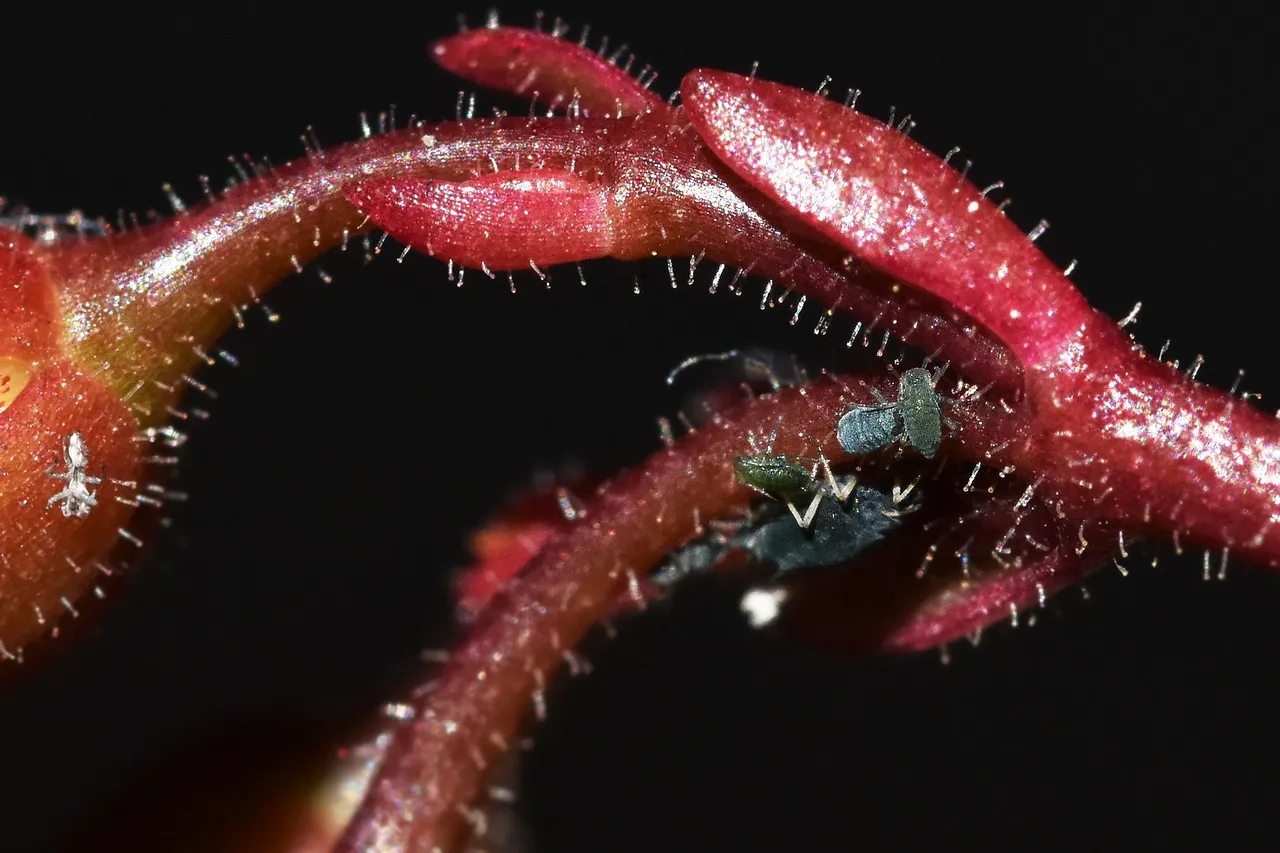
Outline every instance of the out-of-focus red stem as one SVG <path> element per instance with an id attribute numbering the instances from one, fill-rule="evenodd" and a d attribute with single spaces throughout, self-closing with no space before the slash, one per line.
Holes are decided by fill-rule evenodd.
<path id="1" fill-rule="evenodd" d="M 397 733 L 375 784 L 337 851 L 351 853 L 372 849 L 447 850 L 466 826 L 458 805 L 470 802 L 480 787 L 486 767 L 512 742 L 536 691 L 549 680 L 585 632 L 606 614 L 624 590 L 677 544 L 694 536 L 699 518 L 714 518 L 750 501 L 753 494 L 735 480 L 732 457 L 750 450 L 746 432 L 767 433 L 782 419 L 775 450 L 782 453 L 825 453 L 837 460 L 843 456 L 830 425 L 851 397 L 838 384 L 829 383 L 759 401 L 736 416 L 704 427 L 617 480 L 572 529 L 552 539 L 525 572 L 502 590 L 451 658 L 432 693 L 423 700 L 418 718 Z M 873 399 L 863 390 L 861 403 Z"/>

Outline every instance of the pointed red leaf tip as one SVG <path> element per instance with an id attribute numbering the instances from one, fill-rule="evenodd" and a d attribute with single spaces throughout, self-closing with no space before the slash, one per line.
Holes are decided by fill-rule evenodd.
<path id="1" fill-rule="evenodd" d="M 956 471 L 949 481 L 935 473 L 930 480 L 941 485 L 922 501 L 912 526 L 899 531 L 896 538 L 856 556 L 848 565 L 827 571 L 798 572 L 782 578 L 787 598 L 780 618 L 786 633 L 831 652 L 920 651 L 974 635 L 1009 617 L 1016 628 L 1020 616 L 1044 606 L 1047 599 L 1124 552 L 1115 528 L 1097 521 L 1088 523 L 1089 541 L 1084 538 L 1086 523 L 1059 515 L 1057 507 L 1034 500 L 1013 500 L 1020 487 L 1012 486 L 1000 495 L 963 492 L 964 472 Z"/>
<path id="2" fill-rule="evenodd" d="M 1029 370 L 1058 360 L 1063 345 L 1096 316 L 1065 276 L 984 195 L 944 161 L 893 128 L 818 95 L 765 81 L 701 68 L 685 76 L 680 90 L 686 114 L 708 146 L 740 176 L 856 256 L 909 284 L 932 293 L 974 317 L 1010 346 Z"/>
<path id="3" fill-rule="evenodd" d="M 783 627 L 793 636 L 828 652 L 863 654 L 876 651 L 919 652 L 974 636 L 1006 618 L 1017 628 L 1019 615 L 1042 608 L 1049 597 L 1078 582 L 1111 559 L 1111 552 L 1097 547 L 1079 553 L 1069 546 L 1058 546 L 1039 556 L 1031 555 L 1015 564 L 999 565 L 990 554 L 976 553 L 964 576 L 955 572 L 923 575 L 902 560 L 890 560 L 887 568 L 860 565 L 800 580 L 790 592 L 782 613 Z M 909 557 L 920 562 L 913 550 Z"/>
<path id="4" fill-rule="evenodd" d="M 430 50 L 435 61 L 450 72 L 471 82 L 512 94 L 534 98 L 543 105 L 568 107 L 577 94 L 580 112 L 585 116 L 593 115 L 623 117 L 667 108 L 662 100 L 609 59 L 578 44 L 545 33 L 512 27 L 466 31 L 437 42 Z M 656 74 L 647 79 L 651 84 Z"/>
<path id="5" fill-rule="evenodd" d="M 394 238 L 425 254 L 466 266 L 500 270 L 528 269 L 531 264 L 548 265 L 606 256 L 614 242 L 606 195 L 601 187 L 570 172 L 546 169 L 492 174 L 462 182 L 414 179 L 375 179 L 355 183 L 343 190 L 347 199 Z"/>

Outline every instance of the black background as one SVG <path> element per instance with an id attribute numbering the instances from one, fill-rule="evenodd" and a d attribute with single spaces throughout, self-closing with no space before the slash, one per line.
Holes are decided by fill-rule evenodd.
<path id="1" fill-rule="evenodd" d="M 146 562 L 72 651 L 0 696 L 0 822 L 7 850 L 44 850 L 153 764 L 229 732 L 321 726 L 367 709 L 413 677 L 417 651 L 448 640 L 447 572 L 465 560 L 464 537 L 538 470 L 575 461 L 601 472 L 636 463 L 658 446 L 654 416 L 675 412 L 660 378 L 682 356 L 744 343 L 813 347 L 781 314 L 738 309 L 698 288 L 671 294 L 660 264 L 639 266 L 643 295 L 631 294 L 632 266 L 588 264 L 585 293 L 567 270 L 549 294 L 527 275 L 517 296 L 477 275 L 459 292 L 436 262 L 414 258 L 397 267 L 392 251 L 364 270 L 353 257 L 325 261 L 336 282 L 326 287 L 310 272 L 284 284 L 267 300 L 283 316 L 226 339 L 243 364 L 201 376 L 222 393 L 209 423 L 192 431 L 180 480 L 192 497 Z M 1022 844 L 1036 849 L 1152 845 L 1241 847 L 1269 830 L 1280 796 L 1273 700 L 1280 590 L 1272 576 L 1233 565 L 1227 583 L 1201 582 L 1198 553 L 1177 559 L 1162 545 L 1160 569 L 1102 575 L 1052 601 L 1033 628 L 989 630 L 979 648 L 955 647 L 948 667 L 934 654 L 835 662 L 743 628 L 730 599 L 694 593 L 627 625 L 617 641 L 586 644 L 596 674 L 560 685 L 525 767 L 522 813 L 540 850 L 872 849 Z M 1241 366 L 1267 406 L 1280 404 L 1275 352 L 1276 105 L 1272 23 L 1227 12 L 1080 14 L 1068 3 L 997 14 L 969 7 L 784 4 L 770 10 L 678 3 L 566 4 L 546 10 L 630 45 L 658 70 L 664 95 L 695 65 L 745 72 L 758 58 L 761 76 L 812 90 L 829 73 L 836 93 L 857 85 L 867 113 L 911 112 L 921 123 L 913 135 L 939 152 L 960 143 L 978 184 L 1005 180 L 1019 224 L 1053 223 L 1040 245 L 1059 263 L 1081 259 L 1075 280 L 1093 303 L 1118 318 L 1142 299 L 1137 338 L 1153 350 L 1171 337 L 1173 358 L 1207 357 L 1201 379 L 1226 387 Z M 486 9 L 420 4 L 407 11 L 373 5 L 338 16 L 311 6 L 291 19 L 265 19 L 253 7 L 211 6 L 144 20 L 110 8 L 9 24 L 0 192 L 42 211 L 164 208 L 163 181 L 194 201 L 199 173 L 225 176 L 228 153 L 291 159 L 308 124 L 327 145 L 356 137 L 360 110 L 451 118 L 458 84 L 428 62 L 425 44 L 454 30 L 458 10 L 480 25 Z M 504 22 L 531 25 L 533 11 L 507 4 Z M 480 104 L 522 105 L 482 94 Z"/>

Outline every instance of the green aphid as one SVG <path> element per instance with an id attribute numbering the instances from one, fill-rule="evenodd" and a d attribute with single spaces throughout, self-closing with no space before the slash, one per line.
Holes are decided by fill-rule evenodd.
<path id="1" fill-rule="evenodd" d="M 855 486 L 856 478 L 851 478 L 842 486 L 836 480 L 826 459 L 808 460 L 802 458 L 769 453 L 747 456 L 736 456 L 734 462 L 734 469 L 739 482 L 784 502 L 801 530 L 809 530 L 825 494 L 816 478 L 818 467 L 823 470 L 826 483 L 836 501 L 842 503 L 847 501 Z M 810 491 L 812 495 L 805 513 L 801 513 L 793 501 L 807 495 Z M 812 467 L 806 467 L 812 461 Z"/>
<path id="2" fill-rule="evenodd" d="M 934 380 L 928 371 L 923 368 L 913 368 L 904 372 L 900 380 L 898 404 L 907 442 L 926 458 L 933 458 L 940 444 L 942 435 L 942 421 L 939 397 L 934 387 Z"/>
<path id="3" fill-rule="evenodd" d="M 795 457 L 769 453 L 734 457 L 734 470 L 739 482 L 766 494 L 787 500 L 799 495 L 808 489 L 814 480 L 812 469 Z"/>

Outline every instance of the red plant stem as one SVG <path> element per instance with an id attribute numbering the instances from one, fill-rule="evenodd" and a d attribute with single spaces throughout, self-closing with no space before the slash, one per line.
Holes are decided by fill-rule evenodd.
<path id="1" fill-rule="evenodd" d="M 687 98 L 698 126 L 730 163 L 776 199 L 770 202 L 729 173 L 679 115 L 665 109 L 631 119 L 467 121 L 403 131 L 309 156 L 237 187 L 218 200 L 134 233 L 40 249 L 42 268 L 56 284 L 62 350 L 75 365 L 132 408 L 141 427 L 162 423 L 201 355 L 193 342 L 209 341 L 232 321 L 235 310 L 363 224 L 340 193 L 384 195 L 389 181 L 436 180 L 447 199 L 451 187 L 501 194 L 513 191 L 508 181 L 489 176 L 538 169 L 560 176 L 558 183 L 525 182 L 545 193 L 542 214 L 559 212 L 557 187 L 568 187 L 604 205 L 592 209 L 610 224 L 608 245 L 578 248 L 622 258 L 687 254 L 754 269 L 840 310 L 880 319 L 921 348 L 940 347 L 974 378 L 1015 386 L 1021 373 L 1008 348 L 983 334 L 971 334 L 936 305 L 954 304 L 1002 336 L 1033 370 L 1025 377 L 1028 396 L 1015 415 L 993 414 L 1008 440 L 964 439 L 958 444 L 972 460 L 1016 468 L 1048 500 L 1075 514 L 1111 518 L 1135 530 L 1185 531 L 1192 539 L 1273 564 L 1277 561 L 1277 422 L 1218 392 L 1203 389 L 1133 352 L 1123 335 L 1086 305 L 1014 228 L 940 162 L 876 125 L 868 131 L 877 143 L 924 176 L 907 187 L 924 201 L 902 209 L 902 180 L 845 180 L 827 153 L 805 162 L 794 138 L 780 149 L 793 179 L 863 186 L 872 202 L 854 210 L 891 210 L 931 236 L 897 252 L 859 234 L 856 219 L 816 216 L 809 202 L 779 190 L 765 158 L 728 151 L 724 135 L 767 140 L 769 127 L 798 112 L 792 92 L 760 82 L 756 91 L 773 91 L 783 107 L 769 122 L 744 110 L 723 76 L 694 75 Z M 66 565 L 65 575 L 104 553 L 105 533 L 87 542 L 63 534 L 25 556 L 21 574 Z M 844 263 L 851 250 L 926 290 L 918 303 L 886 287 L 892 280 L 870 267 Z M 3 619 L 4 640 L 19 646 L 41 627 L 43 611 Z M 380 215 L 392 229 L 434 214 L 408 198 Z M 30 508 L 38 506 L 44 461 L 21 478 Z M 102 461 L 131 479 L 137 453 L 113 450 Z M 985 290 L 969 286 L 1003 264 L 1013 257 L 1012 273 Z M 5 578 L 11 609 L 28 610 L 32 596 Z M 975 204 L 984 217 L 977 232 L 964 230 L 959 207 Z M 480 235 L 493 222 L 456 220 L 459 236 Z M 41 592 L 50 602 L 86 587 L 83 581 Z M 825 134 L 825 112 L 816 124 L 800 115 L 789 126 Z M 970 251 L 927 251 L 958 234 Z M 838 123 L 857 115 L 822 101 Z M 720 118 L 697 117 L 711 99 Z M 48 377 L 32 376 L 30 388 L 45 387 Z M 69 409 L 58 423 L 74 429 Z"/>
<path id="2" fill-rule="evenodd" d="M 347 193 L 381 227 L 418 250 L 449 260 L 496 269 L 527 268 L 530 261 L 538 263 L 545 230 L 561 220 L 564 209 L 555 199 L 504 186 L 489 176 L 496 168 L 513 181 L 529 179 L 530 169 L 549 171 L 558 179 L 570 172 L 583 182 L 592 182 L 603 196 L 609 236 L 607 256 L 622 259 L 682 255 L 745 268 L 840 310 L 874 321 L 923 350 L 946 349 L 965 372 L 983 382 L 998 381 L 1005 387 L 1017 386 L 1017 371 L 1008 351 L 928 300 L 906 301 L 893 294 L 891 282 L 873 271 L 856 266 L 847 269 L 839 253 L 774 222 L 774 207 L 725 173 L 688 127 L 659 114 L 621 120 L 506 120 L 467 127 L 472 146 L 485 146 L 483 167 L 456 189 L 438 187 L 407 166 L 399 172 L 385 170 L 353 186 Z M 510 245 L 518 230 L 516 223 L 457 216 L 453 201 L 464 193 L 473 194 L 486 209 L 499 210 L 504 202 L 530 219 L 522 242 Z M 454 257 L 441 252 L 441 227 L 455 231 L 448 243 Z M 549 260 L 566 260 L 558 251 Z"/>
<path id="3" fill-rule="evenodd" d="M 821 380 L 811 385 L 755 400 L 688 435 L 610 485 L 576 524 L 555 534 L 522 573 L 503 586 L 450 659 L 431 692 L 419 700 L 414 721 L 398 731 L 369 794 L 337 850 L 342 853 L 384 848 L 414 850 L 449 849 L 466 827 L 466 810 L 482 786 L 486 770 L 515 738 L 531 698 L 541 691 L 583 634 L 611 611 L 627 588 L 642 606 L 637 580 L 676 547 L 699 533 L 699 519 L 711 519 L 747 505 L 757 496 L 737 482 L 732 465 L 733 456 L 750 451 L 749 434 L 777 433 L 774 452 L 807 456 L 826 455 L 836 463 L 849 460 L 836 441 L 832 424 L 849 406 L 874 402 L 871 385 Z M 1038 561 L 929 589 L 913 578 L 920 596 L 905 619 L 876 641 L 886 650 L 918 650 L 963 636 L 1007 614 L 1010 603 L 1021 607 L 1080 578 L 1111 553 L 1097 546 L 1084 559 L 1057 548 Z M 1011 441 L 1020 426 L 984 400 L 956 411 L 957 427 L 943 452 L 965 443 L 979 446 Z"/>
<path id="4" fill-rule="evenodd" d="M 649 459 L 643 466 L 619 478 L 574 527 L 552 538 L 525 572 L 501 590 L 446 666 L 432 693 L 422 699 L 416 719 L 398 732 L 374 784 L 337 851 L 450 849 L 466 825 L 461 808 L 475 799 L 487 768 L 514 738 L 534 694 L 560 666 L 563 654 L 609 611 L 632 578 L 643 575 L 674 546 L 696 534 L 698 518 L 709 519 L 748 503 L 754 494 L 737 483 L 732 467 L 733 456 L 750 450 L 746 432 L 767 433 L 780 423 L 775 449 L 779 453 L 817 454 L 843 458 L 831 425 L 847 404 L 873 399 L 865 389 L 854 399 L 838 384 L 824 383 L 764 399 L 679 440 L 674 447 Z"/>
<path id="5" fill-rule="evenodd" d="M 551 119 L 455 122 L 398 132 L 314 154 L 231 189 L 218 201 L 181 213 L 163 223 L 120 235 L 56 246 L 51 259 L 60 282 L 67 350 L 123 397 L 129 393 L 145 424 L 162 422 L 174 395 L 169 388 L 199 362 L 188 347 L 172 347 L 173 329 L 194 340 L 211 340 L 233 321 L 232 307 L 250 303 L 273 285 L 358 231 L 362 220 L 338 194 L 343 185 L 362 177 L 466 180 L 492 171 L 493 163 L 576 170 L 580 176 L 606 175 L 621 211 L 618 219 L 624 239 L 611 254 L 621 258 L 698 253 L 794 284 L 798 291 L 869 317 L 883 316 L 882 328 L 915 329 L 912 343 L 926 349 L 945 345 L 968 356 L 963 359 L 980 380 L 1010 375 L 1008 353 L 982 340 L 972 341 L 948 320 L 927 311 L 902 306 L 869 287 L 849 290 L 842 274 L 770 222 L 723 181 L 714 162 L 694 137 L 657 118 L 621 121 Z M 157 357 L 169 346 L 177 362 Z"/>
<path id="6" fill-rule="evenodd" d="M 100 508 L 89 525 L 66 523 L 45 511 L 47 466 L 57 461 L 61 439 L 78 427 L 112 477 L 148 486 L 138 432 L 184 415 L 175 406 L 187 386 L 201 387 L 191 374 L 209 355 L 204 349 L 272 286 L 324 252 L 358 234 L 365 221 L 340 195 L 358 181 L 431 179 L 464 185 L 492 173 L 496 164 L 572 172 L 574 181 L 606 187 L 617 239 L 607 250 L 616 257 L 699 254 L 777 278 L 802 293 L 880 321 L 923 347 L 951 346 L 979 377 L 1014 379 L 1008 351 L 980 336 L 973 338 L 937 309 L 896 303 L 884 281 L 872 274 L 856 275 L 861 287 L 848 287 L 848 274 L 817 244 L 792 235 L 770 221 L 753 203 L 769 205 L 738 182 L 733 185 L 689 128 L 657 115 L 632 119 L 464 121 L 401 131 L 320 152 L 243 182 L 212 201 L 181 211 L 165 222 L 104 237 L 37 246 L 26 240 L 7 252 L 6 284 L 40 280 L 13 291 L 40 303 L 6 303 L 0 316 L 17 341 L 55 348 L 111 410 L 112 441 L 105 441 L 82 420 L 95 408 L 51 390 L 62 386 L 49 358 L 37 369 L 32 353 L 5 352 L 3 365 L 11 378 L 5 399 L 14 456 L 28 461 L 7 480 L 23 511 L 16 524 L 31 532 L 0 573 L 0 643 L 15 651 L 47 630 L 47 615 L 69 611 L 92 584 L 86 569 L 99 561 L 109 566 L 116 536 L 130 559 L 137 540 L 124 534 L 130 524 L 131 494 L 108 491 L 111 512 Z M 28 416 L 45 425 L 37 433 L 19 427 Z"/>
<path id="7" fill-rule="evenodd" d="M 1150 359 L 1105 316 L 1091 308 L 1060 271 L 987 198 L 940 159 L 890 127 L 811 93 L 723 72 L 699 70 L 687 75 L 681 89 L 690 119 L 721 158 L 800 221 L 819 230 L 854 255 L 970 314 L 1013 350 L 1025 371 L 1027 448 L 1012 455 L 1031 462 L 1028 479 L 1050 479 L 1048 498 L 1134 525 L 1187 533 L 1190 538 L 1275 566 L 1280 562 L 1280 422 L 1224 393 L 1198 385 Z"/>
<path id="8" fill-rule="evenodd" d="M 1280 424 L 1223 393 L 1196 385 L 1141 354 L 1108 319 L 1092 310 L 1005 219 L 997 215 L 986 228 L 1003 228 L 995 247 L 981 250 L 994 257 L 1019 256 L 1031 279 L 1012 274 L 997 300 L 984 292 L 975 300 L 949 282 L 934 295 L 955 298 L 1006 336 L 1032 367 L 1014 442 L 968 446 L 973 460 L 1016 466 L 1029 481 L 1039 482 L 1045 500 L 1064 503 L 1079 512 L 1115 519 L 1138 530 L 1183 531 L 1191 539 L 1274 564 L 1280 556 L 1275 514 L 1280 488 Z M 542 167 L 559 170 L 574 161 L 578 175 L 605 181 L 619 209 L 611 214 L 614 256 L 635 257 L 649 253 L 674 254 L 703 247 L 712 258 L 746 264 L 745 248 L 776 269 L 795 255 L 751 209 L 717 195 L 709 205 L 700 191 L 710 168 L 699 152 L 658 119 L 645 117 L 614 128 L 606 156 L 574 145 L 571 122 L 545 128 L 538 151 Z M 363 182 L 351 195 L 366 199 L 380 224 L 416 235 L 431 235 L 442 212 L 438 204 L 414 207 L 419 198 L 438 198 L 429 187 L 399 196 L 399 179 Z M 831 303 L 856 289 L 830 280 L 820 264 L 792 267 L 796 286 Z M 469 233 L 478 258 L 485 248 L 480 232 L 519 236 L 504 220 L 459 223 L 451 243 L 462 246 Z M 949 170 L 940 179 L 965 208 L 981 196 Z M 532 261 L 543 231 L 528 227 L 523 246 Z M 498 163 L 518 156 L 499 134 L 493 146 Z M 626 164 L 660 162 L 653 147 L 661 139 L 663 168 L 634 172 Z M 559 205 L 547 201 L 547 215 L 559 214 Z M 504 243 L 502 258 L 520 255 Z M 1010 314 L 1032 317 L 1025 328 Z M 493 184 L 487 179 L 475 189 L 492 192 Z M 918 277 L 931 287 L 935 278 Z"/>
<path id="9" fill-rule="evenodd" d="M 920 348 L 944 347 L 972 376 L 1028 390 L 1012 411 L 985 401 L 964 403 L 953 412 L 961 425 L 947 447 L 955 455 L 1015 468 L 1070 518 L 1111 518 L 1140 529 L 1185 530 L 1205 542 L 1276 562 L 1277 424 L 1248 407 L 1182 379 L 1136 352 L 1107 319 L 1094 312 L 1007 221 L 996 219 L 972 187 L 881 125 L 864 128 L 873 145 L 881 173 L 859 178 L 841 167 L 844 112 L 829 126 L 804 117 L 812 99 L 777 88 L 775 102 L 746 102 L 728 75 L 696 74 L 685 89 L 701 141 L 680 113 L 653 106 L 651 95 L 629 92 L 613 68 L 566 51 L 557 87 L 601 79 L 579 102 L 586 111 L 654 112 L 633 120 L 462 122 L 400 133 L 310 156 L 161 225 L 110 239 L 56 247 L 47 255 L 62 287 L 66 375 L 101 383 L 133 403 L 142 424 L 161 422 L 177 382 L 200 358 L 187 344 L 212 338 L 232 320 L 231 307 L 260 293 L 364 224 L 338 193 L 351 192 L 384 226 L 413 240 L 420 224 L 441 225 L 440 208 L 473 191 L 486 201 L 450 222 L 456 260 L 478 263 L 499 246 L 486 235 L 516 192 L 529 192 L 533 223 L 503 232 L 495 269 L 548 258 L 520 241 L 544 217 L 580 210 L 611 226 L 609 242 L 566 245 L 568 231 L 554 236 L 559 262 L 597 256 L 696 255 L 746 267 L 864 318 L 880 316 Z M 736 484 L 729 461 L 747 448 L 743 433 L 782 427 L 776 452 L 839 456 L 831 426 L 847 403 L 870 401 L 822 384 L 759 402 L 699 432 L 615 484 L 591 509 L 586 521 L 551 540 L 526 574 L 504 588 L 394 746 L 342 849 L 447 847 L 458 835 L 487 768 L 518 729 L 527 699 L 636 575 L 696 533 L 697 522 L 743 505 L 750 496 Z M 527 62 L 519 35 L 482 33 L 473 39 L 485 70 L 507 63 L 493 85 L 526 90 L 548 57 Z M 1026 597 L 1038 581 L 1062 581 L 1081 566 L 1057 551 L 1033 572 L 1010 572 L 995 598 Z M 896 640 L 901 647 L 920 647 L 938 640 L 942 618 L 924 609 Z M 22 406 L 55 396 L 63 374 L 48 369 L 33 381 Z M 914 304 L 888 292 L 897 277 L 919 288 Z M 986 220 L 967 233 L 958 213 L 972 203 Z M 93 446 L 125 459 L 131 451 L 90 432 Z M 130 426 L 101 419 L 119 444 L 128 440 Z M 893 180 L 903 151 L 909 154 L 910 180 Z M 966 619 L 986 619 L 984 604 L 971 596 Z M 515 189 L 509 177 L 523 171 L 528 189 Z"/>
<path id="10" fill-rule="evenodd" d="M 793 235 L 810 226 L 794 223 L 731 177 L 685 125 L 660 114 L 622 120 L 512 120 L 451 123 L 396 133 L 319 153 L 236 188 L 219 201 L 183 213 L 168 222 L 131 233 L 45 249 L 64 321 L 63 346 L 78 364 L 130 405 L 143 426 L 160 424 L 200 356 L 190 342 L 208 340 L 232 322 L 234 309 L 362 224 L 340 194 L 384 181 L 432 180 L 492 186 L 493 165 L 568 172 L 605 190 L 612 234 L 608 252 L 615 257 L 697 254 L 776 277 L 818 300 L 861 314 L 894 303 L 877 289 L 878 273 L 844 273 L 840 249 Z M 1122 333 L 1070 297 L 1061 304 L 1082 318 L 1089 346 L 1080 348 L 1074 371 L 1049 369 L 1008 327 L 991 320 L 1037 368 L 1028 383 L 1029 398 L 1016 417 L 995 413 L 1008 440 L 964 439 L 959 444 L 969 459 L 1018 469 L 1046 501 L 1060 502 L 1073 514 L 1113 518 L 1132 531 L 1182 531 L 1204 544 L 1274 564 L 1277 558 L 1276 518 L 1277 424 L 1246 405 L 1192 383 L 1132 352 Z M 971 376 L 1008 381 L 1017 376 L 1007 349 L 921 306 L 894 309 L 894 329 L 914 316 L 921 321 L 910 342 L 923 346 L 935 343 L 969 363 Z M 33 550 L 31 569 L 61 564 L 72 581 L 78 567 L 103 554 L 104 538 L 95 536 L 92 554 L 74 537 L 58 536 L 67 547 Z M 28 613 L 31 595 L 8 585 L 15 612 L 4 620 L 2 640 L 19 647 L 40 630 L 40 614 Z M 105 461 L 132 479 L 133 452 Z M 51 601 L 86 588 L 82 581 L 40 594 Z M 24 480 L 38 499 L 46 460 Z M 963 305 L 977 317 L 998 309 L 972 300 Z M 399 225 L 423 213 L 410 208 L 399 210 Z M 1016 307 L 1020 291 L 1006 289 L 1005 297 Z M 458 222 L 464 233 L 486 224 Z"/>
<path id="11" fill-rule="evenodd" d="M 1030 403 L 1021 415 L 967 412 L 969 431 L 960 438 L 972 455 L 1030 468 L 1045 501 L 1058 503 L 1060 512 L 1105 515 L 1136 523 L 1184 527 L 1206 540 L 1233 543 L 1246 527 L 1254 534 L 1245 547 L 1274 558 L 1276 547 L 1256 515 L 1230 516 L 1230 499 L 1184 511 L 1185 495 L 1207 473 L 1187 463 L 1171 478 L 1164 469 L 1195 451 L 1212 467 L 1216 448 L 1205 447 L 1213 434 L 1244 436 L 1232 449 L 1237 459 L 1256 449 L 1254 461 L 1217 474 L 1220 487 L 1237 487 L 1256 508 L 1273 491 L 1275 427 L 1253 412 L 1223 425 L 1212 408 L 1221 404 L 1230 418 L 1235 404 L 1210 391 L 1179 388 L 1164 369 L 1141 360 L 1106 319 L 1092 311 L 1069 285 L 1060 288 L 1057 271 L 1019 235 L 985 242 L 981 234 L 950 256 L 936 245 L 938 234 L 956 230 L 925 188 L 921 230 L 927 235 L 918 251 L 936 273 L 901 277 L 982 319 L 1021 356 L 1033 373 Z M 383 771 L 339 849 L 348 853 L 376 844 L 412 849 L 445 848 L 455 841 L 493 753 L 510 740 L 523 715 L 524 695 L 542 688 L 545 674 L 612 602 L 628 574 L 644 570 L 670 548 L 671 540 L 692 536 L 694 513 L 723 514 L 735 489 L 721 427 L 696 436 L 609 491 L 584 525 L 553 540 L 523 575 L 508 586 L 451 663 L 418 717 L 395 741 Z M 916 220 L 889 204 L 877 205 L 876 192 L 894 193 L 894 162 L 869 182 L 869 203 L 842 197 L 825 208 L 803 205 L 813 177 L 805 171 L 811 124 L 775 122 L 791 131 L 792 148 L 772 157 L 750 147 L 776 128 L 742 127 L 760 118 L 749 111 L 742 120 L 700 117 L 699 129 L 735 169 L 752 156 L 746 175 L 807 224 L 827 225 L 821 214 L 868 213 L 885 228 Z M 365 199 L 386 227 L 431 233 L 438 203 L 426 194 L 385 202 L 394 187 L 365 186 Z M 838 407 L 830 406 L 814 423 L 788 423 L 783 434 L 829 440 Z M 1002 581 L 1020 587 L 1006 595 L 1027 595 L 1034 582 L 1054 576 L 1060 558 L 1041 564 L 1042 576 L 1021 571 Z M 872 251 L 861 255 L 900 276 L 888 239 L 872 230 Z M 819 127 L 816 174 L 824 179 L 822 156 L 851 162 Z M 1001 285 L 972 295 L 953 287 L 1000 269 Z M 936 638 L 925 612 L 908 630 L 912 647 Z M 981 209 L 981 197 L 954 174 L 944 176 L 963 196 L 956 203 Z M 695 107 L 714 112 L 723 106 L 716 96 L 686 95 Z M 464 224 L 472 233 L 506 224 L 492 204 L 491 221 Z M 807 414 L 822 409 L 822 391 L 810 388 Z M 1178 422 L 1198 420 L 1208 431 L 1190 435 Z M 833 226 L 825 230 L 849 248 L 849 233 Z M 1003 271 L 1010 258 L 1025 258 L 1008 277 Z M 813 452 L 813 448 L 783 447 L 780 452 Z M 516 229 L 503 232 L 504 242 L 520 236 Z M 1006 221 L 987 219 L 998 232 Z"/>

